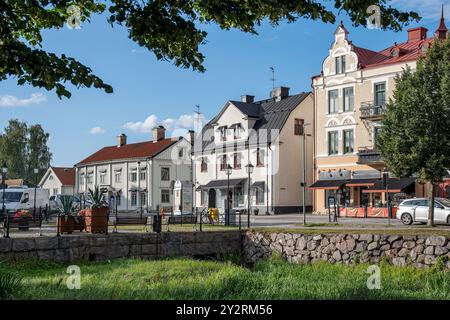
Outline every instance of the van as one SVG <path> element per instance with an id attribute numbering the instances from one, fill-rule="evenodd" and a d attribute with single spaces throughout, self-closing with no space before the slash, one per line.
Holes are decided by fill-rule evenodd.
<path id="1" fill-rule="evenodd" d="M 43 215 L 46 215 L 46 211 L 45 211 L 49 204 L 49 191 L 46 189 L 37 188 L 35 189 L 25 186 L 21 187 L 9 187 L 6 189 L 0 189 L 0 211 L 3 216 L 3 198 L 6 212 L 11 215 L 15 214 L 18 210 L 27 210 L 32 211 L 35 204 L 37 209 L 42 208 Z M 35 199 L 35 194 L 36 196 L 36 202 Z"/>

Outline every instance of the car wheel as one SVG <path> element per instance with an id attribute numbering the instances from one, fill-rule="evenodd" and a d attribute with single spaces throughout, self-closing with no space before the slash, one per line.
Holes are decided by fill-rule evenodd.
<path id="1" fill-rule="evenodd" d="M 407 225 L 411 225 L 413 222 L 412 216 L 408 213 L 404 213 L 403 215 L 402 213 L 401 219 L 403 223 L 403 224 Z"/>

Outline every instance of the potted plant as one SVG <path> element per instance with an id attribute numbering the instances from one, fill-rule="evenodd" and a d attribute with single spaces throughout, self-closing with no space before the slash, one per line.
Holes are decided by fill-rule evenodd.
<path id="1" fill-rule="evenodd" d="M 85 221 L 86 231 L 93 233 L 106 233 L 108 226 L 108 206 L 104 200 L 104 195 L 97 186 L 94 190 L 89 189 L 89 196 L 92 203 L 91 208 L 83 211 Z"/>
<path id="2" fill-rule="evenodd" d="M 79 221 L 78 220 L 78 217 L 74 214 L 73 201 L 74 200 L 69 197 L 62 197 L 61 202 L 61 206 L 59 207 L 60 213 L 58 217 L 57 225 L 59 229 L 59 233 L 64 234 L 62 233 L 72 234 L 74 229 L 75 220 Z"/>
<path id="3" fill-rule="evenodd" d="M 29 211 L 25 210 L 20 210 L 16 212 L 14 216 L 14 222 L 17 222 L 19 226 L 19 231 L 28 231 L 29 229 L 29 221 L 32 217 L 31 213 Z"/>

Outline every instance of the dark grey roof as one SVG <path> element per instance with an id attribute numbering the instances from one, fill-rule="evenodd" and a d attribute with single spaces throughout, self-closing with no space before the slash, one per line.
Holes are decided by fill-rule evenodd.
<path id="1" fill-rule="evenodd" d="M 250 117 L 257 119 L 252 129 L 259 130 L 264 129 L 268 131 L 268 136 L 259 136 L 259 142 L 262 143 L 269 141 L 273 141 L 277 137 L 271 135 L 271 129 L 280 130 L 282 129 L 290 114 L 304 99 L 310 95 L 310 92 L 289 96 L 277 102 L 275 99 L 269 99 L 252 103 L 248 103 L 237 101 L 229 101 L 217 116 L 207 123 L 203 129 L 203 150 L 207 149 L 215 149 L 214 139 L 213 141 L 214 134 L 212 130 L 216 121 L 218 120 L 226 108 L 231 104 L 238 108 L 242 113 Z"/>

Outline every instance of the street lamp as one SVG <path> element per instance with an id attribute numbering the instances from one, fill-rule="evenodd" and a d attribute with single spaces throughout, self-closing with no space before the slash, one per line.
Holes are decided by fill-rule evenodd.
<path id="1" fill-rule="evenodd" d="M 5 238 L 9 238 L 9 218 L 7 213 L 5 209 L 5 205 L 6 181 L 6 177 L 8 170 L 8 168 L 6 164 L 4 163 L 2 167 L 2 184 L 3 188 L 2 199 L 2 212 L 4 217 L 6 213 L 6 222 L 7 228 L 5 236 Z"/>
<path id="2" fill-rule="evenodd" d="M 382 179 L 383 187 L 385 188 L 386 200 L 386 206 L 388 218 L 388 225 L 390 225 L 390 218 L 389 201 L 388 181 L 389 177 L 389 173 L 385 168 L 382 174 Z"/>
<path id="3" fill-rule="evenodd" d="M 38 168 L 34 168 L 34 171 L 33 169 L 35 183 L 34 188 L 34 203 L 33 218 L 37 217 L 36 216 L 36 196 L 37 190 L 36 192 L 37 184 L 37 174 L 39 173 L 39 169 Z"/>
<path id="4" fill-rule="evenodd" d="M 244 167 L 246 167 L 246 171 L 248 175 L 248 182 L 247 207 L 247 214 L 248 222 L 247 220 L 248 228 L 250 228 L 250 217 L 251 199 L 250 195 L 251 191 L 251 175 L 253 171 L 254 167 L 250 162 L 249 164 Z"/>
<path id="5" fill-rule="evenodd" d="M 230 204 L 229 193 L 230 185 L 229 187 L 230 175 L 232 174 L 232 170 L 233 170 L 230 164 L 228 164 L 226 168 L 225 172 L 227 176 L 227 193 L 226 214 L 225 225 L 230 225 Z"/>

